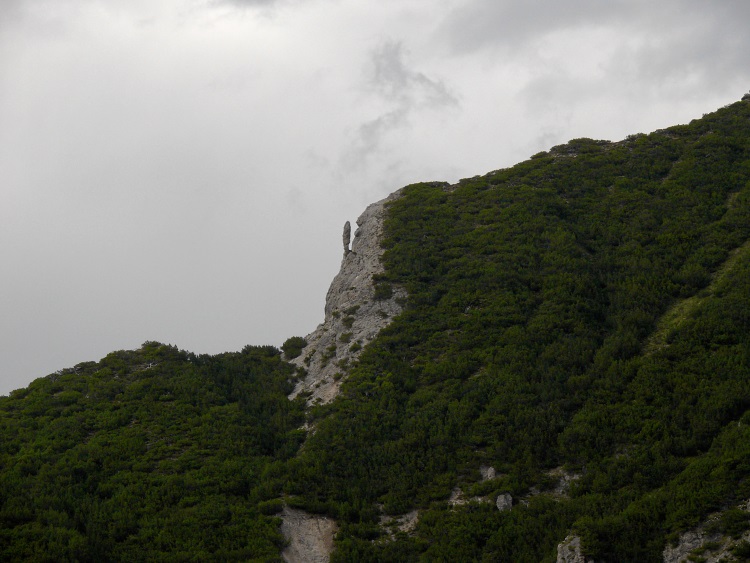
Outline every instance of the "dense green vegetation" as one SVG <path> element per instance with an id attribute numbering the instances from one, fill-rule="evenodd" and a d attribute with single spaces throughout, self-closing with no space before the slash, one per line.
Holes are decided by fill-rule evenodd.
<path id="1" fill-rule="evenodd" d="M 581 537 L 585 551 L 598 561 L 659 562 L 664 546 L 717 510 L 725 511 L 711 526 L 735 538 L 750 526 L 747 512 L 733 508 L 750 495 L 750 103 L 744 100 L 684 125 L 614 143 L 579 138 L 514 166 L 456 184 L 427 183 L 408 186 L 387 210 L 385 273 L 374 280 L 377 299 L 389 299 L 397 286 L 409 291 L 404 312 L 368 346 L 351 369 L 338 400 L 303 413 L 303 402 L 285 399 L 298 372 L 271 347 L 248 347 L 239 353 L 199 357 L 155 342 L 48 376 L 0 401 L 0 557 L 4 560 L 278 560 L 283 541 L 275 514 L 283 502 L 335 517 L 340 528 L 332 561 L 554 561 L 556 546 L 571 530 Z M 390 534 L 379 522 L 383 515 L 397 516 L 418 508 L 417 528 Z M 287 358 L 297 357 L 306 342 L 293 336 L 282 347 Z M 513 494 L 514 508 L 500 512 L 493 501 L 501 492 Z M 447 501 L 457 486 L 472 502 L 454 506 Z M 494 466 L 497 478 L 481 481 L 480 466 Z M 568 492 L 555 490 L 561 475 L 573 476 Z M 316 429 L 307 436 L 299 429 L 305 419 Z"/>
<path id="2" fill-rule="evenodd" d="M 82 561 L 237 560 L 277 561 L 283 540 L 273 515 L 274 477 L 278 465 L 296 452 L 300 441 L 301 403 L 286 400 L 292 368 L 281 361 L 277 350 L 269 347 L 247 347 L 240 353 L 198 357 L 158 343 L 147 343 L 138 351 L 112 353 L 97 363 L 87 362 L 34 382 L 30 387 L 0 399 L 0 556 L 3 561 Z"/>
<path id="3" fill-rule="evenodd" d="M 302 350 L 308 344 L 304 338 L 298 336 L 294 336 L 287 339 L 282 345 L 281 349 L 284 354 L 286 359 L 291 359 L 295 358 L 299 356 Z"/>
<path id="4" fill-rule="evenodd" d="M 366 351 L 344 386 L 342 399 L 314 413 L 319 423 L 303 454 L 292 462 L 290 493 L 300 495 L 311 509 L 328 511 L 344 523 L 337 560 L 445 560 L 530 561 L 553 560 L 557 543 L 574 527 L 583 538 L 586 550 L 598 559 L 613 561 L 657 561 L 668 536 L 697 522 L 710 511 L 750 495 L 750 433 L 739 423 L 750 405 L 750 250 L 742 245 L 750 238 L 750 104 L 740 102 L 695 122 L 616 143 L 577 139 L 509 169 L 462 181 L 453 187 L 435 183 L 409 186 L 389 210 L 385 260 L 388 273 L 377 282 L 404 285 L 410 294 L 407 309 Z M 504 491 L 523 497 L 544 484 L 546 472 L 560 465 L 582 474 L 568 500 L 536 497 L 502 515 L 488 503 L 448 510 L 445 502 L 454 486 L 491 498 Z M 377 503 L 393 515 L 417 506 L 423 510 L 416 536 L 376 542 Z M 479 464 L 494 465 L 504 477 L 479 484 Z"/>

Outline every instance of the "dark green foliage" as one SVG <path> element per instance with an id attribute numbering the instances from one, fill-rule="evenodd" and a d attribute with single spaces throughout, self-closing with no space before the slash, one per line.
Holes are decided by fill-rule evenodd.
<path id="1" fill-rule="evenodd" d="M 576 139 L 510 168 L 457 183 L 412 184 L 387 208 L 384 272 L 375 278 L 375 299 L 390 299 L 396 286 L 409 291 L 404 311 L 348 365 L 338 365 L 348 376 L 337 401 L 311 409 L 306 420 L 315 427 L 301 450 L 304 392 L 294 403 L 287 400 L 296 371 L 271 347 L 248 347 L 239 353 L 197 357 L 157 343 L 64 370 L 0 400 L 0 557 L 4 560 L 278 560 L 282 542 L 276 516 L 285 503 L 336 518 L 340 528 L 332 561 L 555 561 L 556 546 L 571 530 L 581 538 L 585 552 L 599 562 L 659 562 L 665 544 L 719 511 L 709 529 L 737 538 L 750 526 L 749 513 L 733 507 L 750 498 L 750 104 L 741 101 L 688 124 L 617 142 Z M 401 515 L 419 508 L 418 524 L 409 533 L 379 525 L 382 515 Z M 578 475 L 566 495 L 555 491 L 562 469 Z M 296 336 L 282 346 L 286 358 L 297 357 L 306 343 Z M 348 329 L 355 323 L 355 306 L 331 313 Z M 514 495 L 513 509 L 499 512 L 493 501 L 504 492 Z M 359 352 L 362 344 L 344 330 L 337 345 Z M 455 507 L 446 502 L 457 485 L 471 501 Z M 480 465 L 495 466 L 498 478 L 480 482 Z M 319 353 L 324 364 L 337 356 L 335 344 L 307 355 Z M 739 560 L 750 558 L 746 541 L 733 550 Z"/>
<path id="2" fill-rule="evenodd" d="M 350 332 L 346 332 L 341 334 L 340 333 L 339 340 L 344 343 L 348 343 L 351 341 L 352 333 Z"/>
<path id="3" fill-rule="evenodd" d="M 554 561 L 555 546 L 572 527 L 582 536 L 587 552 L 604 561 L 658 561 L 667 536 L 694 525 L 729 502 L 750 496 L 750 459 L 743 427 L 732 426 L 750 406 L 750 247 L 742 247 L 750 237 L 750 103 L 737 103 L 693 123 L 613 143 L 580 138 L 511 168 L 449 186 L 435 183 L 410 185 L 388 210 L 385 273 L 376 280 L 376 288 L 399 283 L 410 293 L 406 309 L 363 353 L 343 388 L 343 398 L 319 412 L 318 429 L 299 458 L 291 461 L 289 492 L 351 525 L 341 528 L 339 560 L 386 560 L 385 548 L 398 551 L 388 560 Z M 491 499 L 504 490 L 518 496 L 544 484 L 546 470 L 565 464 L 584 473 L 568 499 L 516 508 L 502 517 L 486 505 L 470 510 L 448 509 L 444 502 L 457 482 L 468 488 L 477 482 L 479 464 L 492 464 L 507 475 L 475 488 Z M 417 535 L 373 545 L 361 525 L 375 522 L 374 502 L 391 515 L 422 507 Z M 725 530 L 734 534 L 740 524 L 733 521 Z"/>
<path id="4" fill-rule="evenodd" d="M 265 515 L 277 512 L 265 499 L 276 497 L 280 483 L 272 479 L 274 464 L 295 454 L 300 441 L 301 404 L 286 400 L 292 367 L 281 362 L 278 350 L 268 347 L 247 347 L 240 353 L 198 357 L 151 341 L 137 351 L 112 353 L 98 363 L 89 362 L 33 382 L 30 387 L 0 400 L 0 559 L 7 561 L 46 561 L 247 560 L 278 560 L 282 541 L 276 520 Z"/>
<path id="5" fill-rule="evenodd" d="M 744 540 L 732 549 L 732 554 L 741 562 L 750 560 L 750 543 Z"/>
<path id="6" fill-rule="evenodd" d="M 307 342 L 304 338 L 297 336 L 288 338 L 282 345 L 281 348 L 284 354 L 286 359 L 292 359 L 298 357 L 301 353 L 303 348 L 307 347 Z"/>
<path id="7" fill-rule="evenodd" d="M 750 526 L 750 513 L 737 508 L 732 508 L 722 513 L 719 519 L 713 522 L 706 527 L 707 532 L 719 532 L 733 538 L 738 539 Z"/>
<path id="8" fill-rule="evenodd" d="M 374 299 L 377 300 L 386 300 L 391 298 L 393 294 L 393 290 L 392 285 L 386 282 L 379 282 L 375 284 Z"/>

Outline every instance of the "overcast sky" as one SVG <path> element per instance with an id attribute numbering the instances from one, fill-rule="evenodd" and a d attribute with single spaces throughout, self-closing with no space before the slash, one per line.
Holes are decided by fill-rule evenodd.
<path id="1" fill-rule="evenodd" d="M 281 344 L 288 336 L 308 334 L 323 318 L 324 296 L 341 260 L 341 229 L 370 203 L 411 182 L 435 180 L 453 181 L 510 165 L 577 136 L 613 140 L 687 121 L 737 100 L 750 89 L 750 3 L 745 0 L 572 0 L 1 0 L 0 5 L 0 395 L 52 372 L 154 339 L 202 354 L 238 350 L 246 344 Z"/>

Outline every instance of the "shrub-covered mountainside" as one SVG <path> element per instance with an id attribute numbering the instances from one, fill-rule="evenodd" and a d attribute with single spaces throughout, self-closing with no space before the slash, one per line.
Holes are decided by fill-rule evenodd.
<path id="1" fill-rule="evenodd" d="M 246 347 L 242 352 L 200 357 L 158 343 L 148 342 L 138 351 L 111 353 L 99 362 L 85 362 L 38 380 L 0 400 L 0 561 L 137 561 L 276 560 L 284 542 L 275 519 L 266 515 L 276 512 L 275 494 L 264 484 L 264 477 L 296 452 L 305 434 L 297 429 L 304 420 L 301 403 L 286 400 L 291 387 L 287 380 L 293 370 L 272 347 Z"/>
<path id="2" fill-rule="evenodd" d="M 347 367 L 340 394 L 333 402 L 305 410 L 304 399 L 286 400 L 299 373 L 275 349 L 248 347 L 239 353 L 199 357 L 155 342 L 51 375 L 0 400 L 0 558 L 4 560 L 280 560 L 283 543 L 277 516 L 282 503 L 335 519 L 339 528 L 331 561 L 555 561 L 560 541 L 574 534 L 588 559 L 616 562 L 661 561 L 663 550 L 713 514 L 710 530 L 735 541 L 733 558 L 744 561 L 750 546 L 739 539 L 750 526 L 750 513 L 736 507 L 750 498 L 750 100 L 743 100 L 688 124 L 616 142 L 576 139 L 510 168 L 451 184 L 429 183 L 408 186 L 386 208 L 384 273 L 372 281 L 380 288 L 401 287 L 409 293 L 402 313 Z M 696 560 L 710 552 L 711 546 L 689 556 Z"/>

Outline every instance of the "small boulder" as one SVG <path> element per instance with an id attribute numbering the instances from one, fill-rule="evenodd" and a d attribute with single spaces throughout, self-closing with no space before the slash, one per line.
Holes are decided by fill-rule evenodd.
<path id="1" fill-rule="evenodd" d="M 483 465 L 479 468 L 482 480 L 485 481 L 493 479 L 496 477 L 496 471 L 494 467 L 490 466 L 485 466 Z"/>
<path id="2" fill-rule="evenodd" d="M 509 493 L 505 493 L 498 496 L 496 501 L 496 505 L 499 511 L 504 511 L 512 509 L 512 497 Z"/>
<path id="3" fill-rule="evenodd" d="M 573 535 L 569 535 L 557 546 L 557 556 L 556 563 L 593 563 L 593 560 L 587 558 L 582 554 L 581 541 L 580 537 Z"/>

